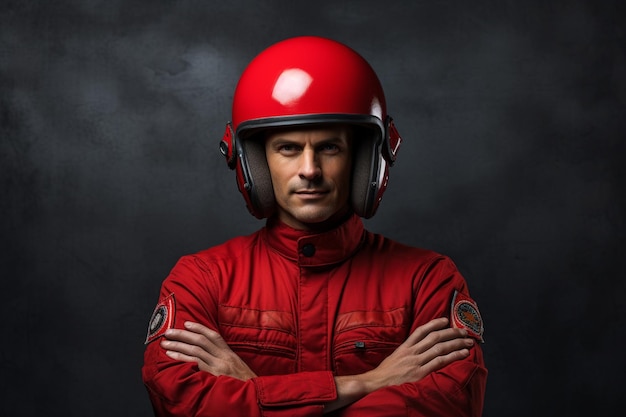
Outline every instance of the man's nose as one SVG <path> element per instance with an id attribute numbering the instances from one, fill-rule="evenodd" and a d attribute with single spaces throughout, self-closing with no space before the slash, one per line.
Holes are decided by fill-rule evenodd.
<path id="1" fill-rule="evenodd" d="M 313 150 L 306 150 L 302 153 L 302 157 L 299 176 L 304 179 L 311 180 L 315 179 L 321 176 L 321 169 L 318 158 L 316 154 Z"/>

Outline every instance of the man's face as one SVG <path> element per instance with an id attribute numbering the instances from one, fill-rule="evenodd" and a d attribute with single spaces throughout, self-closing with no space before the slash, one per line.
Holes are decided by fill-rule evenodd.
<path id="1" fill-rule="evenodd" d="M 341 217 L 348 211 L 351 174 L 351 141 L 349 127 L 338 125 L 326 127 L 275 131 L 269 133 L 265 145 L 266 155 L 274 190 L 279 218 L 288 225 L 296 229 L 309 230 L 323 226 Z"/>

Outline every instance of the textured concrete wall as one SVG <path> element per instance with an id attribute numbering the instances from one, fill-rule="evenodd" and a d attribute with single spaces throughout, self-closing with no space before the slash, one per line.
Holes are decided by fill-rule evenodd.
<path id="1" fill-rule="evenodd" d="M 255 230 L 263 224 L 250 216 L 216 147 L 230 114 L 231 95 L 243 67 L 263 48 L 283 38 L 308 33 L 342 40 L 363 54 L 378 72 L 387 92 L 388 108 L 405 140 L 381 208 L 366 226 L 403 242 L 450 254 L 464 274 L 486 320 L 486 360 L 490 371 L 484 416 L 602 415 L 622 403 L 624 369 L 622 313 L 626 297 L 624 157 L 626 70 L 623 3 L 615 1 L 508 2 L 474 1 L 186 1 L 4 1 L 0 5 L 0 254 L 2 334 L 0 348 L 0 416 L 149 416 L 152 411 L 140 379 L 144 336 L 160 283 L 179 256 Z"/>

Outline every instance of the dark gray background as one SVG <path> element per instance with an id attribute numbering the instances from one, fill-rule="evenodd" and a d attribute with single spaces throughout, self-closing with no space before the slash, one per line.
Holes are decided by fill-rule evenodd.
<path id="1" fill-rule="evenodd" d="M 1 273 L 0 416 L 150 416 L 152 411 L 140 377 L 145 330 L 162 280 L 179 257 L 263 226 L 249 215 L 217 147 L 230 112 L 232 92 L 243 68 L 256 53 L 282 38 L 305 34 L 324 35 L 347 43 L 371 61 L 386 88 L 388 108 L 405 140 L 381 208 L 366 226 L 403 242 L 450 254 L 464 274 L 487 322 L 485 351 L 489 377 L 484 416 L 573 415 L 606 415 L 624 402 L 625 208 L 624 182 L 626 67 L 622 1 L 306 1 L 42 1 L 2 0 L 0 12 L 0 260 Z"/>

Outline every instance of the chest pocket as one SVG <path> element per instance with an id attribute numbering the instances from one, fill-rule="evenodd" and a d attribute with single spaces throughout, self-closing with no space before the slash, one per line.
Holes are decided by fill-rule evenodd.
<path id="1" fill-rule="evenodd" d="M 337 375 L 350 375 L 362 373 L 372 369 L 379 365 L 382 360 L 391 354 L 408 336 L 409 326 L 405 307 L 386 311 L 356 311 L 343 313 L 339 315 L 336 322 L 333 352 L 334 368 Z"/>
<path id="2" fill-rule="evenodd" d="M 276 375 L 296 372 L 296 342 L 294 318 L 290 312 L 271 310 L 261 310 L 219 305 L 219 317 L 220 333 L 232 350 L 240 356 L 257 375 Z"/>

